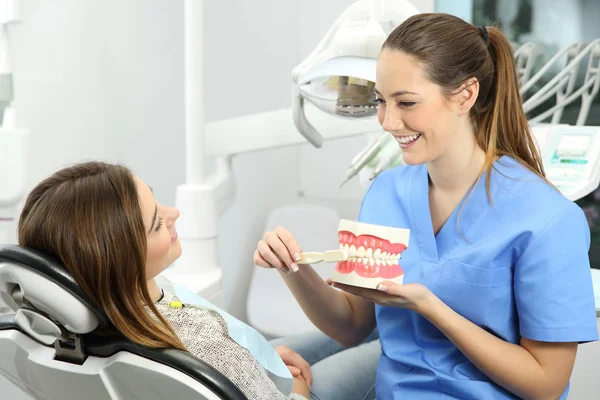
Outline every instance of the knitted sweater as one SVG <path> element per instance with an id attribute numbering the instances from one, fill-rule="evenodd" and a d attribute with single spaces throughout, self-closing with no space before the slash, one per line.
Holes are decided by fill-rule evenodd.
<path id="1" fill-rule="evenodd" d="M 308 400 L 299 394 L 285 395 L 279 391 L 264 369 L 252 355 L 249 351 L 230 338 L 226 322 L 222 316 L 216 311 L 198 306 L 185 306 L 181 308 L 170 307 L 169 302 L 180 301 L 177 297 L 167 291 L 163 291 L 163 296 L 155 305 L 157 309 L 173 328 L 179 338 L 190 353 L 206 362 L 229 379 L 251 400 Z"/>

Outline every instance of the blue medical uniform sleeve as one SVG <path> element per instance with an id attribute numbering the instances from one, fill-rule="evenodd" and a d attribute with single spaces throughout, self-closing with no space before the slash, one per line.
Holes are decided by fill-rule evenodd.
<path id="1" fill-rule="evenodd" d="M 588 253 L 590 242 L 590 232 L 588 223 L 581 209 L 572 202 L 540 231 L 534 234 L 515 265 L 514 288 L 521 335 L 532 340 L 551 342 L 585 342 L 598 340 L 594 297 Z"/>

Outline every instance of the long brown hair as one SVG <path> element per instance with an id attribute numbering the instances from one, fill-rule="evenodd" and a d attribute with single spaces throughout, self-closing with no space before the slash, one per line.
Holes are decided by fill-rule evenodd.
<path id="1" fill-rule="evenodd" d="M 57 172 L 45 179 L 34 188 L 27 198 L 19 220 L 18 239 L 21 246 L 43 252 L 58 259 L 88 296 L 104 311 L 116 329 L 133 342 L 152 348 L 174 348 L 186 350 L 172 328 L 156 309 L 149 295 L 145 271 L 147 248 L 146 234 L 135 180 L 131 172 L 126 167 L 99 162 L 87 162 L 68 167 Z M 144 309 L 144 304 L 148 306 L 156 318 Z"/>
<path id="2" fill-rule="evenodd" d="M 430 80 L 439 85 L 449 94 L 454 92 L 470 78 L 476 78 L 480 85 L 478 97 L 471 111 L 471 118 L 476 127 L 476 141 L 486 154 L 483 171 L 487 172 L 486 179 L 486 189 L 491 202 L 490 181 L 490 173 L 494 163 L 498 157 L 505 155 L 511 156 L 547 182 L 541 159 L 523 108 L 513 51 L 508 41 L 498 28 L 491 26 L 479 28 L 453 15 L 440 13 L 425 13 L 412 16 L 400 25 L 388 36 L 381 48 L 400 51 L 417 59 L 423 67 Z"/>

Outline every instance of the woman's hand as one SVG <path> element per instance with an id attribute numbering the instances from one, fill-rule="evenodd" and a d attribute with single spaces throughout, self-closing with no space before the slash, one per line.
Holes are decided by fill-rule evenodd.
<path id="1" fill-rule="evenodd" d="M 308 362 L 303 359 L 299 354 L 295 352 L 287 346 L 276 346 L 275 349 L 278 354 L 282 359 L 292 374 L 292 376 L 296 378 L 300 376 L 304 378 L 305 381 L 309 389 L 312 384 L 312 374 Z"/>
<path id="2" fill-rule="evenodd" d="M 286 273 L 299 270 L 296 261 L 300 260 L 300 255 L 302 251 L 296 240 L 288 230 L 279 226 L 273 231 L 265 233 L 264 238 L 258 242 L 257 248 L 254 254 L 254 264 L 262 267 L 269 268 L 276 268 Z"/>
<path id="3" fill-rule="evenodd" d="M 422 313 L 428 308 L 435 296 L 427 287 L 421 284 L 414 283 L 404 284 L 400 285 L 389 281 L 383 281 L 378 285 L 378 289 L 370 289 L 342 284 L 328 280 L 328 283 L 334 287 L 364 298 L 380 305 L 391 306 L 409 309 Z"/>
<path id="4" fill-rule="evenodd" d="M 306 382 L 302 375 L 297 375 L 299 376 L 293 378 L 294 383 L 293 386 L 292 392 L 303 396 L 307 399 L 310 399 L 310 388 Z"/>

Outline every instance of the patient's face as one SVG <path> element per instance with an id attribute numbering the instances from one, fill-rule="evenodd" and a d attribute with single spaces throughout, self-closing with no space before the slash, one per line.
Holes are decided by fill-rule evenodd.
<path id="1" fill-rule="evenodd" d="M 142 181 L 138 178 L 136 178 L 143 219 L 147 236 L 147 244 L 146 279 L 149 280 L 154 278 L 176 260 L 181 254 L 181 247 L 175 227 L 175 223 L 179 215 L 179 211 L 175 208 L 163 206 L 157 202 L 150 188 Z"/>

